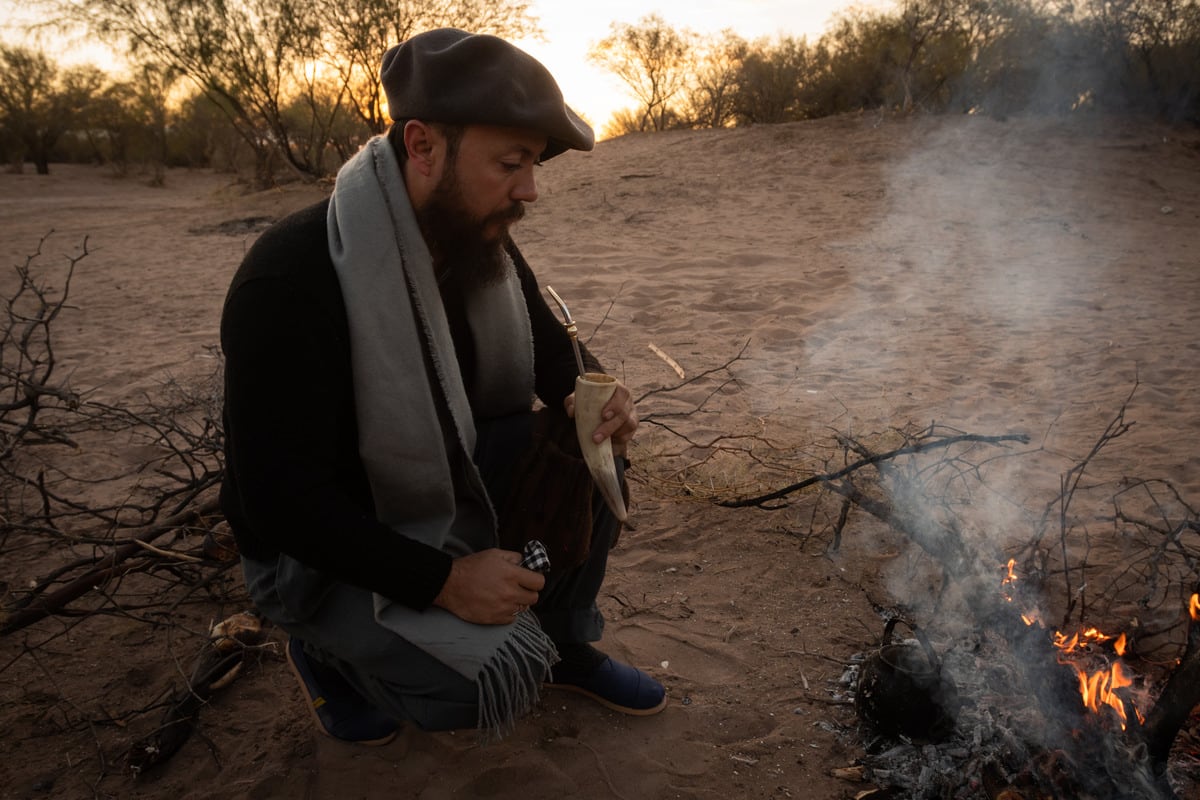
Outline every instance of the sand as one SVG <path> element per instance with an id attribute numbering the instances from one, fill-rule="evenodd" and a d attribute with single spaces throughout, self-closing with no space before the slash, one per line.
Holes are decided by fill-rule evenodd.
<path id="1" fill-rule="evenodd" d="M 481 749 L 470 734 L 407 732 L 384 749 L 345 746 L 316 735 L 282 656 L 269 650 L 203 710 L 198 734 L 166 765 L 136 779 L 120 771 L 121 750 L 158 720 L 152 703 L 179 678 L 210 622 L 242 608 L 237 600 L 180 606 L 169 627 L 117 616 L 95 616 L 68 631 L 51 619 L 0 641 L 0 796 L 236 798 L 836 798 L 871 788 L 830 774 L 863 755 L 858 724 L 840 679 L 850 659 L 878 644 L 882 608 L 930 606 L 929 566 L 900 536 L 861 512 L 851 516 L 838 548 L 810 498 L 779 511 L 720 508 L 713 501 L 802 477 L 837 455 L 835 432 L 881 447 L 912 426 L 1031 437 L 986 471 L 974 516 L 997 545 L 1028 539 L 1029 514 L 1058 493 L 1060 475 L 1088 451 L 1124 403 L 1135 426 L 1096 459 L 1097 483 L 1128 477 L 1167 478 L 1193 506 L 1200 501 L 1200 336 L 1200 132 L 1085 114 L 1072 119 L 895 118 L 865 114 L 780 126 L 628 136 L 550 161 L 538 173 L 541 196 L 515 234 L 540 279 L 563 295 L 601 360 L 635 391 L 645 423 L 634 449 L 632 524 L 615 552 L 600 603 L 610 622 L 601 646 L 663 680 L 671 706 L 653 719 L 623 718 L 575 696 L 551 693 L 509 740 Z M 326 188 L 297 185 L 246 195 L 225 174 L 173 171 L 158 190 L 100 168 L 56 165 L 51 176 L 0 174 L 0 258 L 18 265 L 53 228 L 44 248 L 48 268 L 88 240 L 57 335 L 61 371 L 94 399 L 127 403 L 159 390 L 166 377 L 187 381 L 212 373 L 224 287 L 263 223 L 319 198 Z M 17 591 L 61 554 L 10 538 L 0 577 Z M 753 448 L 756 456 L 694 447 L 736 433 L 721 446 Z M 1108 606 L 1106 624 L 1127 625 L 1118 605 Z"/>

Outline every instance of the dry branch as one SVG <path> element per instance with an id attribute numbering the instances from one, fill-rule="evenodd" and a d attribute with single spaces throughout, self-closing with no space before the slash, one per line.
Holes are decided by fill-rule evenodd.
<path id="1" fill-rule="evenodd" d="M 0 636 L 8 635 L 49 616 L 62 613 L 69 604 L 96 588 L 137 567 L 131 558 L 148 554 L 142 545 L 218 512 L 219 507 L 216 501 L 209 501 L 201 506 L 183 511 L 134 535 L 133 541 L 119 547 L 97 561 L 93 567 L 60 588 L 47 593 L 48 584 L 42 583 L 14 605 L 15 610 L 6 617 L 0 627 Z"/>
<path id="2" fill-rule="evenodd" d="M 17 280 L 0 313 L 0 517 L 4 521 L 1 547 L 49 545 L 52 552 L 68 555 L 77 547 L 89 547 L 91 555 L 45 569 L 42 579 L 25 592 L 14 588 L 0 609 L 0 637 L 52 616 L 85 616 L 101 610 L 72 607 L 73 602 L 97 590 L 119 614 L 170 602 L 161 596 L 133 606 L 117 594 L 123 577 L 135 571 L 166 578 L 169 585 L 207 586 L 204 569 L 219 577 L 229 565 L 215 558 L 202 559 L 155 547 L 149 542 L 202 520 L 219 519 L 218 503 L 211 498 L 223 475 L 220 411 L 221 361 L 203 383 L 192 387 L 168 379 L 160 396 L 147 398 L 140 407 L 87 400 L 89 392 L 75 392 L 56 376 L 55 322 L 65 310 L 75 266 L 88 255 L 86 237 L 77 253 L 69 258 L 55 288 L 44 278 L 41 260 L 46 237 L 16 270 Z M 72 459 L 76 440 L 89 445 L 89 460 L 82 464 Z M 138 448 L 137 464 L 129 466 L 125 448 Z"/>
<path id="3" fill-rule="evenodd" d="M 1030 440 L 1026 434 L 1010 434 L 995 436 L 987 436 L 975 434 L 965 434 L 929 439 L 920 437 L 932 434 L 931 428 L 913 442 L 887 452 L 869 455 L 835 472 L 816 475 L 765 494 L 747 498 L 720 501 L 719 505 L 730 508 L 751 507 L 770 508 L 767 504 L 814 485 L 830 483 L 846 477 L 867 467 L 880 465 L 906 455 L 913 455 L 947 448 L 957 444 L 970 443 L 999 444 L 1009 442 L 1028 444 Z"/>

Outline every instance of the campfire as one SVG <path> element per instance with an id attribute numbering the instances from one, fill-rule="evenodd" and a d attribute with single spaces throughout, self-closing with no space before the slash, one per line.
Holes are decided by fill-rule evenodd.
<path id="1" fill-rule="evenodd" d="M 1140 672 L 1126 632 L 1109 633 L 1091 625 L 1063 632 L 1044 625 L 1041 609 L 1023 598 L 1014 559 L 1001 568 L 1000 604 L 1008 613 L 991 616 L 991 622 L 1018 619 L 1013 629 L 997 624 L 1001 638 L 984 634 L 947 649 L 941 656 L 942 668 L 954 678 L 961 704 L 956 727 L 949 735 L 920 737 L 896 733 L 896 726 L 877 725 L 864 710 L 875 706 L 859 703 L 867 752 L 866 775 L 882 787 L 903 790 L 902 797 L 1023 800 L 1193 797 L 1197 785 L 1192 776 L 1170 774 L 1167 761 L 1174 740 L 1196 704 L 1195 671 L 1200 660 L 1200 595 L 1192 594 L 1186 611 L 1190 621 L 1187 653 L 1168 670 L 1165 681 L 1153 675 L 1155 664 Z M 879 654 L 868 654 L 862 660 L 863 675 Z M 865 685 L 855 673 L 842 678 L 858 688 Z M 1185 780 L 1191 780 L 1191 790 L 1180 787 Z"/>

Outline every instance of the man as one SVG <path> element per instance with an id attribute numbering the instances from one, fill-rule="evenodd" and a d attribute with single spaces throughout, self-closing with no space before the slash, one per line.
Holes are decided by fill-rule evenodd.
<path id="1" fill-rule="evenodd" d="M 331 199 L 281 220 L 254 244 L 230 285 L 220 329 L 226 361 L 226 472 L 221 503 L 239 544 L 248 588 L 259 611 L 290 634 L 287 655 L 322 731 L 344 741 L 376 744 L 388 741 L 405 720 L 428 730 L 478 727 L 488 735 L 503 733 L 536 702 L 542 684 L 580 691 L 626 714 L 654 714 L 666 705 L 664 688 L 651 677 L 594 649 L 604 624 L 595 604 L 618 523 L 594 493 L 580 462 L 559 448 L 577 371 L 572 345 L 508 232 L 536 196 L 535 166 L 569 149 L 591 150 L 593 131 L 565 105 L 552 75 L 537 61 L 501 39 L 443 28 L 416 36 L 385 54 L 381 75 L 394 124 L 387 137 L 376 137 L 340 170 Z M 619 385 L 593 438 L 623 452 L 638 425 L 629 390 Z M 525 567 L 519 549 L 535 536 L 546 539 L 551 559 L 549 575 Z M 601 369 L 585 349 L 589 370 Z M 545 407 L 534 415 L 534 394 Z"/>

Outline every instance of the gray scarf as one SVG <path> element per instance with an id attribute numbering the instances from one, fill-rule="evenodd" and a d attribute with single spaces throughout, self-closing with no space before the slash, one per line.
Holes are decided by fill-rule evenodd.
<path id="1" fill-rule="evenodd" d="M 466 298 L 468 319 L 477 350 L 474 398 L 467 397 L 431 259 L 410 204 L 399 161 L 386 139 L 376 136 L 339 171 L 327 217 L 330 253 L 343 294 L 349 323 L 360 454 L 369 480 L 378 518 L 398 533 L 458 557 L 497 545 L 496 517 L 472 457 L 476 438 L 471 399 L 490 416 L 530 410 L 533 397 L 532 335 L 528 313 L 514 267 L 504 281 L 479 289 Z M 375 620 L 477 683 L 479 690 L 479 728 L 487 734 L 504 734 L 537 700 L 540 686 L 558 654 L 531 612 L 523 612 L 509 625 L 496 626 L 471 624 L 435 606 L 419 612 L 375 595 Z"/>

